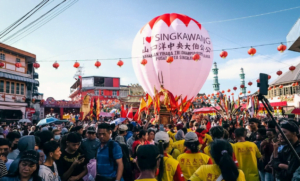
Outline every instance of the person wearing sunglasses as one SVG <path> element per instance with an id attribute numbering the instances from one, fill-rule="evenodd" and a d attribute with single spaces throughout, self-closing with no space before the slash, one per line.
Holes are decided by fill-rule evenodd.
<path id="1" fill-rule="evenodd" d="M 278 174 L 279 179 L 283 180 L 288 181 L 292 180 L 293 176 L 293 175 L 296 170 L 300 165 L 299 161 L 297 159 L 292 151 L 289 146 L 285 146 L 278 154 L 278 149 L 275 149 L 276 148 L 278 147 L 278 143 L 274 143 L 274 154 L 273 152 L 274 158 L 273 167 L 276 171 L 280 173 L 281 174 Z M 299 128 L 298 124 L 294 121 L 290 120 L 284 120 L 280 122 L 280 126 L 284 134 L 293 146 L 299 156 L 300 154 L 300 144 L 299 140 L 297 136 L 299 133 Z"/>

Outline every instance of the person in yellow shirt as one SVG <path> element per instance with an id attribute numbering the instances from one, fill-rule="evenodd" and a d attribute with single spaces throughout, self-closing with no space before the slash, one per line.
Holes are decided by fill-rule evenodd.
<path id="1" fill-rule="evenodd" d="M 181 154 L 182 153 L 183 153 L 185 149 L 184 142 L 185 142 L 184 137 L 184 132 L 182 130 L 178 130 L 177 135 L 176 133 L 175 138 L 177 141 L 173 143 L 172 147 L 179 150 Z"/>
<path id="2" fill-rule="evenodd" d="M 172 124 L 168 124 L 168 132 L 167 132 L 170 138 L 172 138 L 173 141 L 175 141 L 175 137 L 176 133 L 174 130 L 174 126 Z"/>
<path id="3" fill-rule="evenodd" d="M 173 158 L 177 160 L 177 157 L 181 154 L 179 150 L 172 147 L 173 145 L 173 141 L 170 137 L 169 145 L 167 149 L 167 153 L 171 155 Z"/>
<path id="4" fill-rule="evenodd" d="M 252 142 L 245 141 L 245 138 L 246 132 L 245 128 L 239 128 L 234 131 L 237 143 L 236 142 L 233 146 L 233 150 L 235 154 L 239 164 L 239 167 L 244 173 L 247 181 L 259 181 L 259 174 L 257 164 L 257 159 L 261 158 L 261 154 L 256 144 Z"/>
<path id="5" fill-rule="evenodd" d="M 136 181 L 157 181 L 155 177 L 156 176 L 156 172 L 161 160 L 162 160 L 161 155 L 159 152 L 159 149 L 154 145 L 141 145 L 143 146 L 139 146 L 137 150 L 137 165 L 140 171 L 140 175 L 137 179 Z"/>
<path id="6" fill-rule="evenodd" d="M 245 176 L 242 170 L 237 169 L 237 168 L 232 158 L 233 152 L 233 151 L 232 147 L 228 141 L 220 139 L 215 139 L 211 144 L 211 149 L 210 151 L 213 159 L 215 160 L 216 164 L 210 165 L 203 165 L 198 168 L 195 172 L 189 179 L 191 181 L 224 181 L 246 181 Z"/>
<path id="7" fill-rule="evenodd" d="M 205 147 L 210 144 L 213 140 L 211 136 L 205 133 L 207 133 L 207 130 L 203 128 L 198 128 L 195 133 L 197 134 L 199 141 L 200 145 L 199 146 L 200 151 L 204 152 Z"/>
<path id="8" fill-rule="evenodd" d="M 185 137 L 185 141 L 184 145 L 186 146 L 187 150 L 186 152 L 178 156 L 177 160 L 178 160 L 184 176 L 185 181 L 187 181 L 191 176 L 201 165 L 212 164 L 212 162 L 211 158 L 203 153 L 200 153 L 198 149 L 199 143 L 198 137 L 197 137 L 196 133 L 192 132 L 188 132 Z"/>
<path id="9" fill-rule="evenodd" d="M 155 144 L 159 149 L 161 155 L 165 155 L 164 156 L 160 163 L 159 169 L 158 180 L 161 181 L 184 181 L 183 175 L 178 161 L 174 159 L 173 159 L 171 155 L 167 154 L 167 150 L 171 139 L 169 137 L 167 133 L 163 131 L 159 131 L 155 136 Z"/>

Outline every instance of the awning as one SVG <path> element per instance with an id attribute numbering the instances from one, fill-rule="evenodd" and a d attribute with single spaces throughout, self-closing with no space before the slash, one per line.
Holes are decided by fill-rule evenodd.
<path id="1" fill-rule="evenodd" d="M 278 107 L 276 106 L 280 107 L 287 106 L 287 102 L 285 101 L 281 102 L 274 102 L 270 103 L 271 107 Z M 247 104 L 243 104 L 241 106 L 243 107 L 240 107 L 244 109 L 247 108 Z M 259 106 L 261 108 L 263 108 L 264 107 L 262 103 L 260 103 Z"/>
<path id="2" fill-rule="evenodd" d="M 214 107 L 217 109 L 215 109 L 212 107 L 206 107 L 198 109 L 195 109 L 193 112 L 195 113 L 200 112 L 204 113 L 217 112 L 217 110 L 220 110 L 220 107 L 216 106 L 218 107 Z"/>
<path id="3" fill-rule="evenodd" d="M 11 74 L 2 72 L 0 72 L 0 77 L 3 77 L 4 78 L 16 80 L 26 82 L 37 84 L 39 84 L 39 82 L 40 81 L 29 78 L 21 76 Z"/>
<path id="4" fill-rule="evenodd" d="M 300 109 L 299 108 L 295 108 L 294 111 L 293 109 L 291 113 L 294 114 L 300 114 Z"/>

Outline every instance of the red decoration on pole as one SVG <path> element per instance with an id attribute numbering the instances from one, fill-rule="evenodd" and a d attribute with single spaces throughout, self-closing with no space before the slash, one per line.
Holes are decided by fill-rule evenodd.
<path id="1" fill-rule="evenodd" d="M 19 68 L 23 65 L 21 63 L 17 62 L 15 63 L 15 67 Z"/>
<path id="2" fill-rule="evenodd" d="M 239 87 L 243 88 L 246 86 L 242 85 Z"/>
<path id="3" fill-rule="evenodd" d="M 256 53 L 256 49 L 252 47 L 248 50 L 248 54 L 252 56 Z"/>
<path id="4" fill-rule="evenodd" d="M 56 70 L 59 66 L 59 65 L 56 61 L 53 65 L 53 66 Z"/>
<path id="5" fill-rule="evenodd" d="M 282 53 L 286 50 L 286 45 L 282 44 L 278 46 L 277 49 L 279 51 Z"/>
<path id="6" fill-rule="evenodd" d="M 144 58 L 141 62 L 141 63 L 144 67 L 147 63 L 147 60 L 145 59 Z"/>
<path id="7" fill-rule="evenodd" d="M 101 64 L 98 60 L 95 62 L 95 65 L 98 69 L 101 65 Z"/>
<path id="8" fill-rule="evenodd" d="M 289 69 L 291 71 L 293 71 L 297 68 L 294 66 L 290 66 Z"/>
<path id="9" fill-rule="evenodd" d="M 268 75 L 268 79 L 271 79 L 271 77 L 272 76 Z"/>
<path id="10" fill-rule="evenodd" d="M 174 60 L 172 56 L 171 56 L 167 57 L 166 63 L 167 62 L 168 63 L 172 63 L 173 61 Z"/>
<path id="11" fill-rule="evenodd" d="M 200 55 L 198 54 L 194 54 L 193 56 L 193 60 L 196 61 L 200 60 Z"/>
<path id="12" fill-rule="evenodd" d="M 275 73 L 279 76 L 282 74 L 282 70 L 281 72 L 280 70 Z"/>
<path id="13" fill-rule="evenodd" d="M 117 64 L 119 67 L 122 67 L 124 63 L 123 62 L 122 60 L 119 60 Z"/>
<path id="14" fill-rule="evenodd" d="M 40 64 L 38 63 L 34 63 L 33 66 L 34 68 L 38 69 L 40 66 Z"/>
<path id="15" fill-rule="evenodd" d="M 224 51 L 224 50 L 220 53 L 220 57 L 225 59 L 228 55 L 227 51 Z"/>
<path id="16" fill-rule="evenodd" d="M 78 68 L 80 65 L 80 63 L 76 61 L 73 66 L 74 68 Z"/>
<path id="17" fill-rule="evenodd" d="M 250 86 L 253 84 L 251 81 L 247 84 Z"/>
<path id="18" fill-rule="evenodd" d="M 236 91 L 237 89 L 237 87 L 233 87 L 233 90 Z"/>
<path id="19" fill-rule="evenodd" d="M 5 65 L 3 62 L 0 62 L 0 68 L 3 68 Z"/>

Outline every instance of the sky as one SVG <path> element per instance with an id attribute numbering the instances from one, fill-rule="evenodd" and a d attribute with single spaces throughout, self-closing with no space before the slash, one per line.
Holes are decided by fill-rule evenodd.
<path id="1" fill-rule="evenodd" d="M 29 35 L 18 41 L 22 36 L 3 42 L 9 45 L 36 54 L 37 60 L 41 66 L 38 70 L 40 83 L 39 92 L 44 94 L 44 98 L 53 97 L 58 100 L 63 99 L 67 100 L 70 92 L 70 88 L 75 81 L 73 77 L 77 69 L 73 68 L 74 62 L 65 60 L 78 60 L 84 67 L 84 76 L 105 76 L 120 77 L 122 86 L 138 82 L 130 59 L 123 59 L 124 66 L 120 68 L 116 65 L 118 58 L 131 57 L 132 45 L 136 33 L 147 23 L 155 17 L 167 13 L 177 13 L 189 16 L 198 21 L 209 32 L 214 50 L 218 50 L 239 47 L 248 46 L 249 48 L 233 50 L 228 50 L 228 56 L 225 60 L 219 57 L 220 51 L 215 51 L 213 61 L 217 63 L 219 70 L 219 81 L 221 90 L 231 89 L 235 86 L 239 87 L 240 83 L 239 73 L 241 68 L 244 68 L 246 82 L 255 82 L 258 77 L 259 73 L 269 73 L 272 77 L 271 81 L 277 79 L 276 71 L 280 70 L 284 72 L 288 71 L 288 66 L 300 64 L 300 53 L 286 51 L 280 54 L 277 50 L 277 45 L 258 47 L 256 55 L 252 57 L 248 55 L 247 51 L 251 46 L 270 43 L 285 42 L 289 31 L 300 16 L 300 8 L 259 16 L 252 16 L 296 7 L 300 7 L 300 1 L 293 0 L 268 0 L 264 1 L 258 0 L 247 1 L 235 0 L 226 1 L 218 0 L 211 1 L 199 0 L 150 0 L 137 1 L 129 0 L 115 0 L 111 1 L 97 0 L 79 0 L 74 5 L 52 20 Z M 0 30 L 4 29 L 29 11 L 41 1 L 37 0 L 0 0 Z M 49 10 L 63 0 L 50 0 L 47 5 L 19 27 L 23 27 Z M 211 72 L 199 93 L 209 94 L 213 92 L 213 76 Z M 95 68 L 94 61 L 83 61 L 89 59 L 109 59 L 116 58 L 116 60 L 107 60 L 101 61 L 102 65 L 99 69 Z M 60 66 L 56 71 L 51 65 L 57 60 Z M 254 85 L 246 89 L 254 93 L 258 88 Z M 254 17 L 227 21 L 223 20 L 239 18 L 249 16 Z"/>

